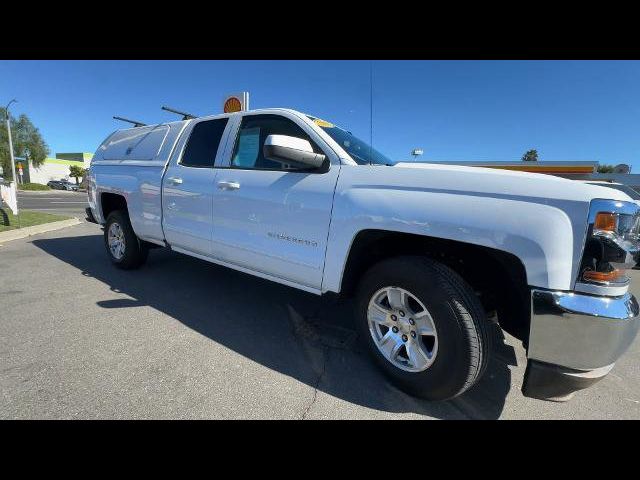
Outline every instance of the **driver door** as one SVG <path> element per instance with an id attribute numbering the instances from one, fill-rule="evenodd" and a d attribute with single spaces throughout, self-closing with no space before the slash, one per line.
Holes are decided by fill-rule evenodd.
<path id="1" fill-rule="evenodd" d="M 286 135 L 308 140 L 316 153 L 329 153 L 320 147 L 305 130 L 303 122 L 275 114 L 250 114 L 243 116 L 236 136 L 228 141 L 235 142 L 229 166 L 218 171 L 214 196 L 213 237 L 213 255 L 223 261 L 272 277 L 285 283 L 292 282 L 312 290 L 320 290 L 334 193 L 340 166 L 333 163 L 325 173 L 304 171 L 265 158 L 263 152 L 265 140 L 270 135 Z"/>

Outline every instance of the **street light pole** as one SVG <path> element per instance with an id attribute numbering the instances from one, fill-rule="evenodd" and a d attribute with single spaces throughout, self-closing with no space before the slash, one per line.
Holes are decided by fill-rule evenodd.
<path id="1" fill-rule="evenodd" d="M 14 186 L 16 197 L 16 216 L 18 216 L 18 226 L 20 229 L 20 220 L 18 207 L 17 196 L 17 181 L 15 165 L 14 150 L 13 152 L 12 138 L 10 121 L 9 106 L 13 103 L 18 103 L 14 98 L 6 105 L 5 110 L 6 120 L 8 135 L 9 150 L 10 154 L 12 173 Z"/>

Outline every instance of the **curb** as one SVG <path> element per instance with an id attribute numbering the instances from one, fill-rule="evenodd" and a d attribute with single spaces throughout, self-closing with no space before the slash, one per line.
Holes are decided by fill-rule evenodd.
<path id="1" fill-rule="evenodd" d="M 23 238 L 38 234 L 61 229 L 67 227 L 76 225 L 82 222 L 77 218 L 72 218 L 70 219 L 53 222 L 27 227 L 6 231 L 0 233 L 0 243 Z"/>

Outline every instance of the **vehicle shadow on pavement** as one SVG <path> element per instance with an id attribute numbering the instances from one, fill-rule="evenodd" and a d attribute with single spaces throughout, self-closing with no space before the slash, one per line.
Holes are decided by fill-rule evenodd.
<path id="1" fill-rule="evenodd" d="M 319 418 L 337 413 L 322 410 L 322 397 L 325 393 L 342 401 L 381 411 L 397 413 L 415 413 L 443 419 L 499 419 L 511 386 L 511 373 L 508 365 L 515 365 L 515 351 L 505 343 L 495 328 L 497 352 L 480 382 L 471 390 L 454 400 L 445 402 L 430 402 L 409 396 L 392 386 L 373 364 L 359 344 L 353 325 L 352 308 L 349 301 L 322 298 L 164 249 L 152 250 L 146 265 L 136 271 L 121 271 L 112 266 L 105 253 L 101 235 L 82 236 L 32 240 L 33 244 L 49 254 L 79 269 L 82 275 L 92 277 L 110 286 L 111 290 L 125 294 L 131 298 L 96 302 L 100 307 L 114 309 L 149 306 L 172 317 L 210 339 L 260 364 L 312 386 L 316 392 L 301 418 Z"/>

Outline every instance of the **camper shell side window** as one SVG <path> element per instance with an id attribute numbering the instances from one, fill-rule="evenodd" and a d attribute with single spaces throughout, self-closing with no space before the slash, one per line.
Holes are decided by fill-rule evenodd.
<path id="1" fill-rule="evenodd" d="M 101 148 L 105 148 L 102 157 L 105 160 L 121 160 L 150 161 L 155 159 L 167 135 L 169 128 L 166 124 L 146 127 L 139 127 L 116 132 Z"/>

